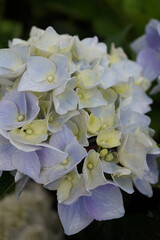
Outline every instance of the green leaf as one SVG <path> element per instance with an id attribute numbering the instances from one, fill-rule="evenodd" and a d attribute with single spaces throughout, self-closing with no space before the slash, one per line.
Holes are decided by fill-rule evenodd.
<path id="1" fill-rule="evenodd" d="M 5 195 L 6 194 L 12 191 L 13 190 L 15 185 L 14 178 L 9 172 L 3 172 L 2 176 L 0 178 L 0 199 L 2 199 Z"/>

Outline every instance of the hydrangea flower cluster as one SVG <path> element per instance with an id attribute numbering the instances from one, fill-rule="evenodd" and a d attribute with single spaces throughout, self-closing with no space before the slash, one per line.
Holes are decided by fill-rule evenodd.
<path id="1" fill-rule="evenodd" d="M 137 54 L 137 62 L 143 67 L 144 71 L 144 76 L 148 76 L 146 77 L 151 80 L 151 81 L 156 79 L 158 76 L 158 85 L 152 89 L 151 93 L 155 93 L 160 92 L 160 77 L 159 79 L 160 73 L 160 21 L 159 21 L 155 19 L 151 19 L 145 28 L 145 34 L 140 37 L 134 41 L 131 45 L 131 47 Z"/>
<path id="2" fill-rule="evenodd" d="M 144 114 L 150 110 L 151 99 L 144 93 L 150 87 L 150 82 L 143 74 L 143 69 L 139 64 L 129 60 L 121 48 L 115 48 L 113 44 L 109 55 L 105 43 L 99 43 L 97 37 L 80 40 L 77 36 L 58 35 L 52 27 L 48 27 L 45 31 L 33 26 L 28 40 L 14 39 L 9 43 L 9 49 L 0 49 L 0 135 L 0 170 L 14 172 L 17 198 L 30 178 L 48 189 L 57 191 L 58 212 L 66 234 L 70 235 L 78 232 L 87 226 L 95 219 L 99 221 L 118 218 L 124 216 L 124 207 L 120 189 L 130 194 L 134 192 L 133 184 L 143 195 L 152 196 L 151 184 L 156 183 L 158 178 L 158 170 L 155 158 L 160 151 L 152 138 L 154 131 L 149 128 L 150 118 Z"/>

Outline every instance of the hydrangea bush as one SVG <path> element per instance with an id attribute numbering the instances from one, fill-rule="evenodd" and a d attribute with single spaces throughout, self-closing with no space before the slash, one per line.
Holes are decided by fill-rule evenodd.
<path id="1" fill-rule="evenodd" d="M 119 218 L 124 215 L 124 210 L 121 189 L 129 194 L 133 193 L 135 188 L 149 197 L 153 196 L 151 184 L 157 183 L 158 178 L 158 170 L 156 162 L 156 158 L 160 151 L 153 139 L 154 131 L 149 128 L 150 118 L 144 114 L 150 111 L 151 99 L 144 93 L 150 86 L 150 82 L 139 64 L 128 59 L 123 50 L 112 45 L 110 53 L 107 53 L 107 48 L 104 43 L 100 43 L 96 37 L 81 40 L 76 36 L 58 35 L 52 27 L 48 27 L 45 31 L 36 27 L 32 27 L 29 40 L 14 39 L 9 42 L 9 49 L 0 49 L 0 135 L 0 171 L 10 171 L 15 177 L 17 198 L 30 178 L 47 189 L 57 191 L 58 213 L 66 234 L 70 235 L 78 232 L 87 226 L 95 219 L 99 221 Z"/>

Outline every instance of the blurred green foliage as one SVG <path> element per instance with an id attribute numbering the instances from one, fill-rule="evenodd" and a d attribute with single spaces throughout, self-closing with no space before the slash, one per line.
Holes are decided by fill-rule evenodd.
<path id="1" fill-rule="evenodd" d="M 7 45 L 8 38 L 19 37 L 27 38 L 30 30 L 31 26 L 35 25 L 44 28 L 51 25 L 60 33 L 78 34 L 81 38 L 91 36 L 98 35 L 100 39 L 109 44 L 114 41 L 118 47 L 119 44 L 128 50 L 128 43 L 143 33 L 145 24 L 149 21 L 150 18 L 160 18 L 160 7 L 159 0 L 115 0 L 81 0 L 77 1 L 73 0 L 24 0 L 22 1 L 0 0 L 0 31 L 1 35 L 0 44 L 3 47 Z"/>

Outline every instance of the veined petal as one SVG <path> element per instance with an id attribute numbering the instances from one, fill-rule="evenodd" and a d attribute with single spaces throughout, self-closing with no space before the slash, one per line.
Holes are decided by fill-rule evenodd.
<path id="1" fill-rule="evenodd" d="M 139 126 L 142 130 L 143 129 L 147 128 L 150 124 L 151 121 L 149 117 L 134 111 L 132 111 L 128 109 L 127 111 L 120 111 L 120 120 L 122 129 L 125 134 L 128 132 L 132 132 L 136 130 Z"/>
<path id="2" fill-rule="evenodd" d="M 118 171 L 114 174 L 112 176 L 113 179 L 116 184 L 122 189 L 129 194 L 132 194 L 134 192 L 132 180 L 131 173 L 131 171 L 125 172 L 125 169 L 119 169 L 123 172 L 119 175 Z"/>
<path id="3" fill-rule="evenodd" d="M 55 104 L 55 109 L 58 114 L 63 115 L 67 113 L 69 111 L 75 110 L 77 108 L 78 98 L 76 92 L 74 90 L 67 88 L 66 88 L 63 93 L 62 93 L 56 96 L 53 92 L 53 101 Z M 55 102 L 54 100 L 56 97 L 57 101 Z"/>
<path id="4" fill-rule="evenodd" d="M 13 70 L 16 70 L 18 66 L 23 64 L 22 61 L 22 60 L 20 56 L 16 51 L 9 49 L 1 49 L 0 52 L 0 66 L 6 68 Z"/>
<path id="5" fill-rule="evenodd" d="M 66 149 L 65 147 L 65 152 L 68 154 L 66 159 L 54 167 L 43 167 L 41 171 L 40 179 L 40 183 L 46 184 L 61 178 L 63 176 L 69 172 L 85 157 L 87 153 L 85 149 L 79 144 L 76 142 L 72 142 L 71 144 L 67 145 Z"/>
<path id="6" fill-rule="evenodd" d="M 104 69 L 104 72 L 101 78 L 100 79 L 100 84 L 101 82 L 100 86 L 104 89 L 105 89 L 109 88 L 113 86 L 118 82 L 118 78 L 114 72 L 113 70 L 108 67 Z"/>
<path id="7" fill-rule="evenodd" d="M 85 206 L 89 214 L 95 219 L 100 221 L 103 220 L 108 220 L 122 217 L 124 214 L 124 210 L 122 196 L 120 191 L 118 187 L 113 184 L 109 183 L 105 185 L 104 185 L 92 190 L 92 196 L 86 196 L 84 197 L 85 201 Z"/>
<path id="8" fill-rule="evenodd" d="M 16 150 L 16 148 L 12 145 L 10 143 L 7 139 L 3 138 L 0 134 L 0 170 L 9 171 L 14 170 L 15 168 L 12 163 L 12 157 L 14 153 Z"/>
<path id="9" fill-rule="evenodd" d="M 137 58 L 137 62 L 143 67 L 144 71 L 144 76 L 152 81 L 153 80 L 160 74 L 160 54 L 155 50 L 150 48 L 146 48 L 142 50 L 141 50 L 138 55 Z"/>
<path id="10" fill-rule="evenodd" d="M 24 72 L 26 65 L 24 64 L 23 63 L 20 55 L 15 51 L 11 49 L 1 49 L 0 52 L 0 76 L 7 78 L 15 78 L 17 77 Z"/>
<path id="11" fill-rule="evenodd" d="M 53 146 L 62 151 L 64 151 L 67 145 L 68 145 L 74 141 L 75 139 L 74 135 L 73 134 L 69 128 L 65 125 L 63 125 L 62 130 L 58 132 L 53 134 L 50 139 L 49 144 Z"/>
<path id="12" fill-rule="evenodd" d="M 86 210 L 83 197 L 82 196 L 79 200 L 74 203 L 70 204 L 72 205 L 58 204 L 58 213 L 64 229 L 65 233 L 65 234 L 70 235 L 77 233 L 86 227 L 93 221 L 93 217 L 92 217 L 89 215 L 87 210 Z"/>
<path id="13" fill-rule="evenodd" d="M 38 98 L 34 95 L 28 92 L 25 93 L 25 94 L 27 106 L 27 120 L 31 121 L 32 120 L 36 117 L 40 109 L 39 106 Z"/>
<path id="14" fill-rule="evenodd" d="M 152 144 L 146 137 L 143 133 L 137 130 L 134 133 L 128 134 L 122 143 L 118 150 L 119 160 L 121 164 L 127 168 L 131 169 L 132 173 L 139 177 L 140 178 L 144 177 L 144 176 L 149 170 L 146 160 L 146 156 Z"/>
<path id="15" fill-rule="evenodd" d="M 25 115 L 26 115 L 27 111 L 26 101 L 25 94 L 24 92 L 19 92 L 15 89 L 12 90 L 6 93 L 4 97 L 3 96 L 3 100 L 8 100 L 14 102 L 16 105 L 19 113 Z"/>
<path id="16" fill-rule="evenodd" d="M 146 31 L 146 40 L 149 47 L 153 49 L 159 50 L 160 46 L 160 35 L 158 31 L 158 27 L 160 26 L 160 22 L 157 20 L 153 19 L 152 18 L 146 26 L 145 33 Z"/>
<path id="17" fill-rule="evenodd" d="M 34 152 L 30 152 L 16 151 L 13 155 L 12 159 L 12 163 L 14 167 L 20 171 L 22 173 L 30 177 L 35 180 L 38 179 L 40 172 L 40 164 L 39 159 L 36 153 Z"/>
<path id="18" fill-rule="evenodd" d="M 55 166 L 66 159 L 68 155 L 68 154 L 59 150 L 52 146 L 47 144 L 45 145 L 43 144 L 41 149 L 36 151 L 37 154 L 42 167 L 53 167 Z"/>
<path id="19" fill-rule="evenodd" d="M 127 82 L 131 79 L 135 80 L 142 75 L 142 67 L 137 63 L 133 61 L 124 59 L 124 60 L 114 63 L 111 65 L 111 69 L 115 72 L 119 80 L 119 82 Z"/>
<path id="20" fill-rule="evenodd" d="M 16 104 L 8 100 L 5 100 L 0 102 L 0 127 L 5 130 L 9 130 L 13 129 L 17 126 L 18 126 L 17 118 L 18 116 L 18 110 Z"/>
<path id="21" fill-rule="evenodd" d="M 41 82 L 45 80 L 50 75 L 55 74 L 56 70 L 56 67 L 54 63 L 50 60 L 44 57 L 38 56 L 33 56 L 29 58 L 27 64 L 27 71 L 30 77 L 35 82 Z"/>
<path id="22" fill-rule="evenodd" d="M 83 146 L 81 145 L 76 141 L 74 142 L 73 142 L 70 144 L 66 146 L 65 151 L 66 152 L 68 153 L 69 161 L 68 165 L 67 168 L 69 167 L 70 168 L 71 168 L 79 163 L 87 154 L 87 152 Z"/>
<path id="23" fill-rule="evenodd" d="M 133 181 L 135 185 L 139 192 L 140 192 L 145 195 L 149 197 L 152 197 L 153 193 L 153 191 L 151 186 L 149 182 L 144 179 L 140 179 L 135 176 L 133 177 Z"/>

